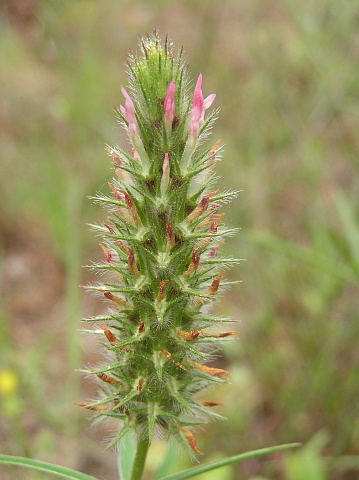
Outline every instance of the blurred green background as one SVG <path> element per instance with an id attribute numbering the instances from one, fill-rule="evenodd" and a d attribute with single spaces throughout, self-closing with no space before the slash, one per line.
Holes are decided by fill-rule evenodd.
<path id="1" fill-rule="evenodd" d="M 59 463 L 109 480 L 117 477 L 115 452 L 103 451 L 105 440 L 117 426 L 111 424 L 91 428 L 85 413 L 72 404 L 95 395 L 95 387 L 76 372 L 83 364 L 92 365 L 102 355 L 97 343 L 80 333 L 80 318 L 101 313 L 105 306 L 78 287 L 92 280 L 81 266 L 102 257 L 97 240 L 85 223 L 103 219 L 103 212 L 86 197 L 105 190 L 112 173 L 104 149 L 105 142 L 126 145 L 125 134 L 117 127 L 112 108 L 121 102 L 120 86 L 126 83 L 125 62 L 128 49 L 137 50 L 138 36 L 158 28 L 163 37 L 167 32 L 178 48 L 183 44 L 194 80 L 201 71 L 204 76 L 204 94 L 217 93 L 216 104 L 223 108 L 212 138 L 226 144 L 224 159 L 217 166 L 221 187 L 244 190 L 226 210 L 227 225 L 242 227 L 241 233 L 225 245 L 226 253 L 247 259 L 230 276 L 243 282 L 228 292 L 216 311 L 239 320 L 240 339 L 227 344 L 221 365 L 232 371 L 231 383 L 213 392 L 213 399 L 225 403 L 224 414 L 228 421 L 210 425 L 196 435 L 205 462 L 255 448 L 296 441 L 303 442 L 304 448 L 288 454 L 254 460 L 195 478 L 203 480 L 348 480 L 358 478 L 359 462 L 359 204 L 358 154 L 359 138 L 359 5 L 357 0 L 221 0 L 142 1 L 138 0 L 1 0 L 0 5 L 0 105 L 1 147 L 0 258 L 2 299 L 0 310 L 0 451 Z M 0 467 L 1 479 L 47 479 L 39 473 L 28 473 L 9 467 Z M 146 478 L 150 477 L 167 448 L 161 441 L 153 446 Z M 180 455 L 174 468 L 188 467 L 190 462 Z"/>

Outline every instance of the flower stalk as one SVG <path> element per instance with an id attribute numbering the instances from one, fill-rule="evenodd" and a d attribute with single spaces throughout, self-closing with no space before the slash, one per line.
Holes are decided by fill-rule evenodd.
<path id="1" fill-rule="evenodd" d="M 215 99 L 215 93 L 203 98 L 201 73 L 191 94 L 189 73 L 183 59 L 182 50 L 176 57 L 167 38 L 163 46 L 156 33 L 146 38 L 141 38 L 141 55 L 130 54 L 128 63 L 129 89 L 121 88 L 124 100 L 117 112 L 119 122 L 127 132 L 131 145 L 130 154 L 116 145 L 106 149 L 114 164 L 115 176 L 110 182 L 108 195 L 99 194 L 96 198 L 110 214 L 107 222 L 93 227 L 101 237 L 100 246 L 104 255 L 104 261 L 91 266 L 97 273 L 104 274 L 103 281 L 88 287 L 108 302 L 109 308 L 105 315 L 87 320 L 100 327 L 89 331 L 100 336 L 107 355 L 102 364 L 86 371 L 99 385 L 99 400 L 80 405 L 93 412 L 95 419 L 119 420 L 118 431 L 109 445 L 115 445 L 130 430 L 137 432 L 138 446 L 132 480 L 141 479 L 147 449 L 154 437 L 174 438 L 194 454 L 200 453 L 193 432 L 199 425 L 221 416 L 215 410 L 220 403 L 206 398 L 208 387 L 228 381 L 229 372 L 207 365 L 217 353 L 219 344 L 238 332 L 232 331 L 219 332 L 220 325 L 230 320 L 211 315 L 211 307 L 229 283 L 225 281 L 225 270 L 237 261 L 231 258 L 219 258 L 218 252 L 224 238 L 235 233 L 236 229 L 227 229 L 222 222 L 223 214 L 218 213 L 221 204 L 232 200 L 237 193 L 229 191 L 220 194 L 214 187 L 215 179 L 212 169 L 221 152 L 219 142 L 207 149 L 201 145 L 209 134 L 218 113 L 218 109 L 206 114 Z"/>

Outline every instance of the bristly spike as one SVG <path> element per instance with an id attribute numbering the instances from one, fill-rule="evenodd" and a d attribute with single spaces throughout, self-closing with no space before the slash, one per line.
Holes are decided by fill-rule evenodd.
<path id="1" fill-rule="evenodd" d="M 113 445 L 129 431 L 135 430 L 138 439 L 150 444 L 158 431 L 179 441 L 189 451 L 200 454 L 197 443 L 188 425 L 204 423 L 219 416 L 215 408 L 221 403 L 198 399 L 199 392 L 228 379 L 229 372 L 206 365 L 220 344 L 238 333 L 233 330 L 217 330 L 230 319 L 217 318 L 209 313 L 210 304 L 216 301 L 224 270 L 235 263 L 235 259 L 220 257 L 218 251 L 226 236 L 232 235 L 236 229 L 227 229 L 222 225 L 224 215 L 220 210 L 221 205 L 234 199 L 235 194 L 229 190 L 221 194 L 215 188 L 217 160 L 222 151 L 219 140 L 212 146 L 202 146 L 209 135 L 218 111 L 206 115 L 215 98 L 215 94 L 204 97 L 202 89 L 207 84 L 200 73 L 190 95 L 191 79 L 181 50 L 176 55 L 167 36 L 164 45 L 157 32 L 140 38 L 140 54 L 130 53 L 128 61 L 129 86 L 121 87 L 122 104 L 116 112 L 120 124 L 124 129 L 131 144 L 125 151 L 117 146 L 105 146 L 113 164 L 115 177 L 109 181 L 110 194 L 98 194 L 95 200 L 110 212 L 107 220 L 94 228 L 102 237 L 99 244 L 105 259 L 92 266 L 105 279 L 89 288 L 109 301 L 107 314 L 86 320 L 101 323 L 94 334 L 99 335 L 106 354 L 98 369 L 86 371 L 96 380 L 101 392 L 98 401 L 78 404 L 93 412 L 96 418 L 118 419 L 120 430 L 109 444 Z M 222 282 L 224 288 L 232 282 Z"/>

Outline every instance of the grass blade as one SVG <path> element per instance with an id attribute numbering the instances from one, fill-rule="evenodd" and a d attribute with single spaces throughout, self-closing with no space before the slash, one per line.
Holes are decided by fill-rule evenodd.
<path id="1" fill-rule="evenodd" d="M 331 258 L 324 252 L 318 249 L 312 249 L 273 235 L 262 233 L 254 230 L 250 231 L 248 230 L 244 236 L 245 239 L 259 246 L 267 248 L 284 256 L 286 255 L 306 263 L 307 265 L 315 270 L 328 273 L 344 281 L 353 283 L 357 285 L 358 281 L 351 268 L 341 262 Z"/>
<path id="2" fill-rule="evenodd" d="M 343 227 L 343 235 L 346 242 L 348 246 L 352 259 L 354 265 L 357 273 L 359 273 L 359 253 L 358 249 L 359 241 L 359 224 L 349 198 L 341 191 L 338 191 L 334 198 L 337 211 L 339 217 Z"/>
<path id="3" fill-rule="evenodd" d="M 269 447 L 240 454 L 222 460 L 207 464 L 200 465 L 180 472 L 163 477 L 159 480 L 184 480 L 209 471 L 231 464 L 247 460 L 253 458 L 289 449 L 300 446 L 300 443 L 292 443 L 271 447 Z"/>
<path id="4" fill-rule="evenodd" d="M 119 442 L 118 457 L 118 472 L 120 480 L 130 480 L 133 467 L 134 460 L 136 452 L 136 439 L 133 431 L 129 430 L 122 437 Z"/>
<path id="5" fill-rule="evenodd" d="M 170 444 L 168 448 L 164 458 L 163 461 L 158 469 L 155 474 L 153 480 L 161 480 L 166 473 L 171 469 L 176 461 L 177 457 L 178 457 L 178 453 L 177 449 L 175 445 Z"/>
<path id="6" fill-rule="evenodd" d="M 53 475 L 71 480 L 98 480 L 97 478 L 68 468 L 53 464 L 49 463 L 22 457 L 7 455 L 0 455 L 0 463 L 4 464 L 13 465 L 46 472 Z"/>

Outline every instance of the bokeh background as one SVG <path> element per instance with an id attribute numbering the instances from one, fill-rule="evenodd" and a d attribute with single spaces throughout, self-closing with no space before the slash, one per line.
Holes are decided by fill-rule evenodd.
<path id="1" fill-rule="evenodd" d="M 224 159 L 217 166 L 221 187 L 244 190 L 226 212 L 227 225 L 241 227 L 241 233 L 226 243 L 225 252 L 246 259 L 230 276 L 240 282 L 217 307 L 218 313 L 231 316 L 239 322 L 240 338 L 226 345 L 221 365 L 232 372 L 231 383 L 213 392 L 213 399 L 226 403 L 223 412 L 229 421 L 212 424 L 196 434 L 205 462 L 255 448 L 296 441 L 303 442 L 303 448 L 289 454 L 254 460 L 195 478 L 203 480 L 329 480 L 358 479 L 359 456 L 359 219 L 358 138 L 359 124 L 359 5 L 357 0 L 184 0 L 176 1 L 113 0 L 1 0 L 0 5 L 0 122 L 1 130 L 0 223 L 1 315 L 0 348 L 0 451 L 58 463 L 110 480 L 116 478 L 116 453 L 104 450 L 105 440 L 115 425 L 91 427 L 86 414 L 72 403 L 94 396 L 94 386 L 75 371 L 101 357 L 99 346 L 80 331 L 80 318 L 101 313 L 107 307 L 78 287 L 92 279 L 81 266 L 102 258 L 97 239 L 86 224 L 104 219 L 104 213 L 87 198 L 99 191 L 105 191 L 112 174 L 104 143 L 126 144 L 125 134 L 117 127 L 112 108 L 121 102 L 120 85 L 126 83 L 125 62 L 128 49 L 137 50 L 138 36 L 158 28 L 163 37 L 168 33 L 177 47 L 184 47 L 194 80 L 201 71 L 204 76 L 204 94 L 217 93 L 216 104 L 223 108 L 212 138 L 226 144 Z M 1 479 L 45 479 L 46 475 L 0 466 Z M 161 441 L 153 446 L 146 478 L 150 478 L 167 449 Z M 173 470 L 191 465 L 180 453 Z"/>

